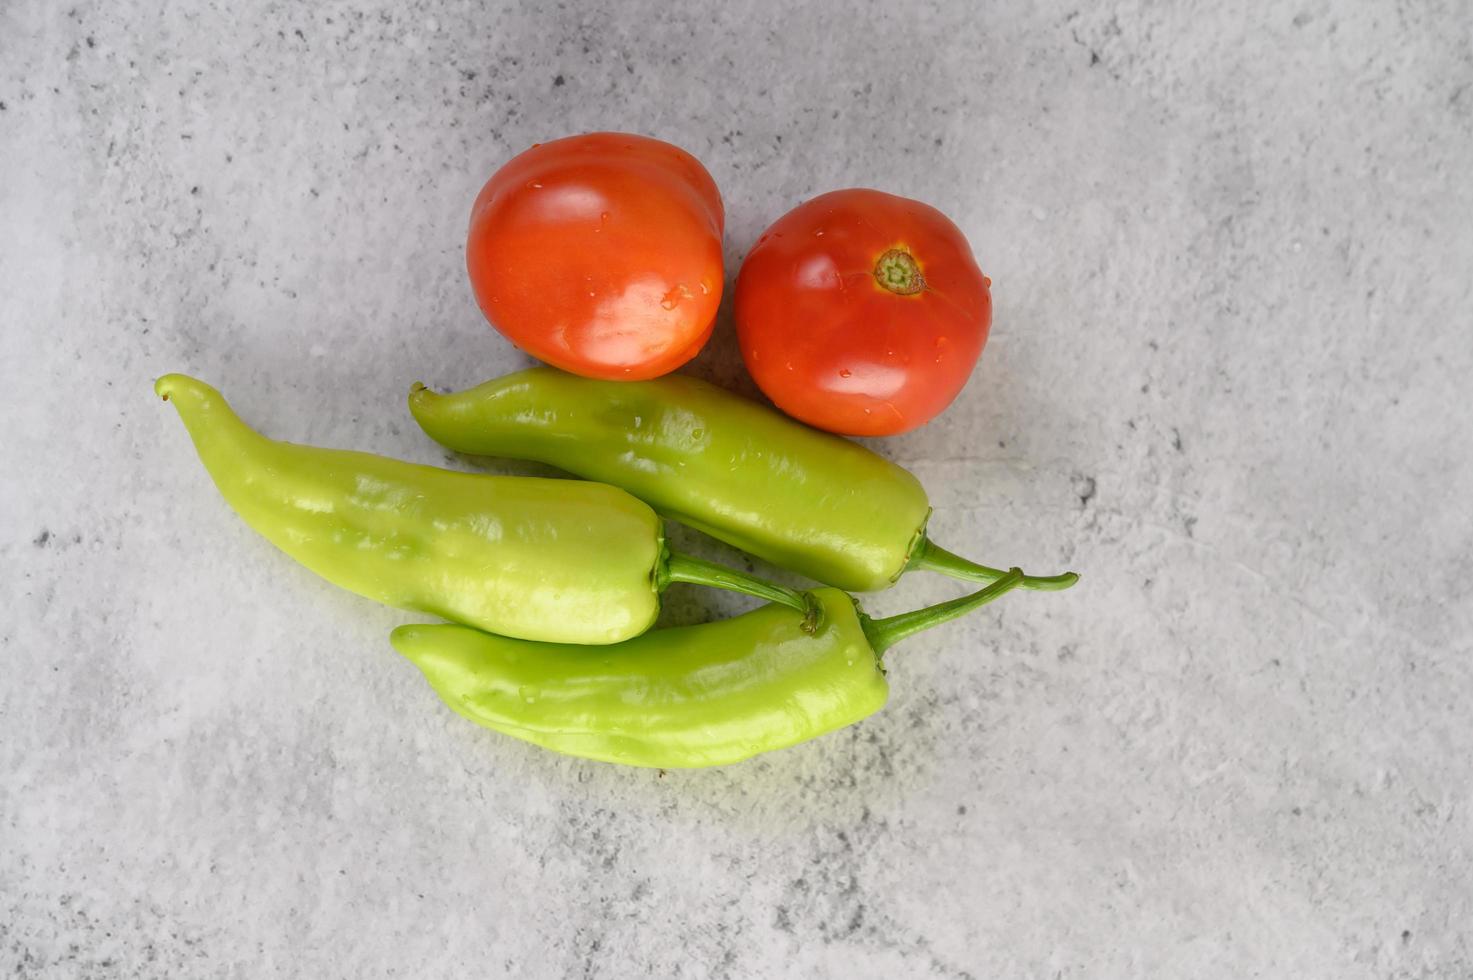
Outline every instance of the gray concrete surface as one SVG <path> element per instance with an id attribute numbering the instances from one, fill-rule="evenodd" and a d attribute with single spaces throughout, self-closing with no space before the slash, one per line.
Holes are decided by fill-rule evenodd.
<path id="1" fill-rule="evenodd" d="M 1463 3 L 778 4 L 182 3 L 12 0 L 0 6 L 0 382 L 5 458 L 0 480 L 0 975 L 28 977 L 1466 977 L 1473 976 L 1473 670 L 1470 272 L 1473 268 L 1473 19 Z M 1066 596 L 1019 596 L 895 652 L 891 706 L 858 727 L 736 768 L 662 776 L 550 756 L 451 716 L 385 638 L 406 616 L 332 589 L 272 551 L 224 507 L 150 381 L 170 369 L 203 375 L 272 435 L 443 462 L 401 403 L 412 379 L 459 388 L 524 363 L 474 309 L 461 264 L 471 197 L 496 165 L 535 140 L 602 127 L 653 133 L 693 150 L 717 177 L 729 207 L 729 272 L 766 223 L 808 195 L 844 185 L 871 185 L 934 202 L 962 225 L 996 286 L 995 334 L 963 398 L 931 427 L 877 445 L 915 470 L 934 494 L 936 537 L 959 550 L 1044 571 L 1075 566 L 1085 582 Z M 726 321 L 692 372 L 749 391 Z M 913 576 L 869 605 L 886 613 L 959 593 L 945 580 Z M 668 622 L 690 622 L 737 607 L 684 588 L 672 594 Z"/>

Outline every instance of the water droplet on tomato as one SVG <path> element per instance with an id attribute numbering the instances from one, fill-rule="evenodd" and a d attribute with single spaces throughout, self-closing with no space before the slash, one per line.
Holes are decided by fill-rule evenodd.
<path id="1" fill-rule="evenodd" d="M 846 369 L 840 369 L 838 373 L 840 377 L 846 378 L 851 377 L 852 373 L 849 369 L 845 368 Z"/>
<path id="2" fill-rule="evenodd" d="M 863 412 L 866 416 L 872 414 L 872 409 L 868 407 L 863 408 Z"/>
<path id="3" fill-rule="evenodd" d="M 817 229 L 814 233 L 814 237 L 823 237 L 824 233 L 824 229 Z"/>
<path id="4" fill-rule="evenodd" d="M 527 189 L 542 189 L 543 184 L 539 182 L 534 180 L 535 181 L 530 181 L 525 185 Z"/>

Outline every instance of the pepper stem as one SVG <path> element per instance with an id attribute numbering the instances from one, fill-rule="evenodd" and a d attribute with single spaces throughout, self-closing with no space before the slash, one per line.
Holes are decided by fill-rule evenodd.
<path id="1" fill-rule="evenodd" d="M 666 558 L 658 585 L 661 591 L 670 583 L 681 582 L 719 588 L 749 595 L 787 606 L 804 613 L 803 631 L 811 633 L 816 630 L 821 608 L 815 599 L 807 593 L 775 584 L 729 567 L 692 556 L 671 552 Z"/>
<path id="2" fill-rule="evenodd" d="M 957 618 L 989 603 L 1022 584 L 1026 577 L 1020 569 L 1013 568 L 988 587 L 970 595 L 882 619 L 875 619 L 862 615 L 860 619 L 863 631 L 876 655 L 880 656 L 890 647 L 912 635 Z"/>
<path id="3" fill-rule="evenodd" d="M 1008 573 L 998 569 L 976 563 L 950 552 L 923 536 L 909 559 L 907 570 L 927 570 L 937 572 L 959 580 L 983 582 L 998 581 Z M 1023 575 L 1020 587 L 1031 590 L 1044 591 L 1055 591 L 1070 588 L 1080 577 L 1073 571 L 1053 576 Z"/>

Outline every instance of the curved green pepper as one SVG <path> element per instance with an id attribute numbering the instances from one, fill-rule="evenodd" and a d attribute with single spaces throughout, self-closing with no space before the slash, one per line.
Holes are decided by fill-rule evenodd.
<path id="1" fill-rule="evenodd" d="M 814 591 L 823 611 L 816 634 L 805 633 L 799 613 L 774 604 L 716 623 L 654 631 L 615 646 L 599 648 L 526 642 L 450 625 L 411 625 L 396 628 L 389 639 L 398 651 L 416 664 L 447 705 L 473 722 L 560 753 L 622 764 L 670 769 L 724 765 L 803 742 L 865 718 L 885 705 L 889 691 L 881 659 L 886 649 L 907 636 L 969 612 L 1022 583 L 1023 573 L 1015 568 L 983 591 L 932 607 L 876 621 L 862 614 L 849 594 L 829 588 Z"/>
<path id="2" fill-rule="evenodd" d="M 332 583 L 383 603 L 522 638 L 582 644 L 614 643 L 641 634 L 657 620 L 662 589 L 677 580 L 741 591 L 812 612 L 812 602 L 802 594 L 717 565 L 666 551 L 661 520 L 648 506 L 622 490 L 599 483 L 458 473 L 357 452 L 314 448 L 270 440 L 248 427 L 212 386 L 175 373 L 159 379 L 154 391 L 177 407 L 202 461 L 228 503 L 257 531 L 290 556 Z"/>
<path id="3" fill-rule="evenodd" d="M 424 431 L 440 444 L 460 452 L 534 460 L 624 488 L 669 517 L 769 561 L 849 592 L 885 589 L 909 569 L 928 569 L 970 581 L 995 581 L 1005 572 L 965 560 L 933 544 L 924 531 L 931 510 L 924 489 L 911 473 L 848 439 L 811 429 L 771 409 L 697 379 L 675 375 L 639 382 L 613 382 L 582 378 L 547 368 L 532 368 L 456 394 L 439 395 L 416 383 L 409 395 L 409 408 Z M 1078 577 L 1072 573 L 1049 577 L 1024 576 L 1024 589 L 1067 589 Z"/>

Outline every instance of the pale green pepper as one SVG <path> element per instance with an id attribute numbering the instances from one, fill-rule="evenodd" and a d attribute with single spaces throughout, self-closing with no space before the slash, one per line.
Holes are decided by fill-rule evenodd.
<path id="1" fill-rule="evenodd" d="M 579 644 L 608 644 L 639 635 L 656 622 L 662 590 L 674 581 L 693 582 L 745 592 L 805 610 L 812 626 L 813 604 L 801 593 L 665 549 L 661 519 L 645 504 L 618 488 L 591 482 L 459 473 L 358 452 L 307 447 L 267 439 L 246 425 L 212 386 L 174 373 L 157 380 L 155 392 L 176 406 L 206 467 L 228 503 L 256 530 L 287 554 L 332 583 L 391 606 L 416 610 L 513 637 Z"/>
<path id="2" fill-rule="evenodd" d="M 970 612 L 1023 583 L 1023 573 L 1016 568 L 979 593 L 878 621 L 861 613 L 851 596 L 832 588 L 814 590 L 823 610 L 816 633 L 805 632 L 802 614 L 771 604 L 737 617 L 708 624 L 654 631 L 617 645 L 596 648 L 523 641 L 451 625 L 407 625 L 392 631 L 393 647 L 417 665 L 448 707 L 479 725 L 564 754 L 629 765 L 669 769 L 724 765 L 803 742 L 870 716 L 885 704 L 889 693 L 882 658 L 888 648 L 908 636 Z"/>
<path id="3" fill-rule="evenodd" d="M 674 374 L 647 381 L 623 382 L 582 378 L 544 367 L 521 371 L 458 393 L 440 395 L 416 383 L 409 395 L 409 409 L 425 432 L 442 445 L 460 452 L 534 460 L 626 489 L 668 517 L 780 566 L 838 588 L 859 592 L 887 588 L 908 570 L 930 570 L 970 581 L 995 581 L 1005 572 L 955 555 L 930 541 L 925 530 L 931 510 L 925 490 L 911 473 L 855 442 L 805 426 L 774 410 L 700 380 Z M 1022 589 L 1068 589 L 1078 578 L 1073 572 L 1050 576 L 1025 576 Z"/>

